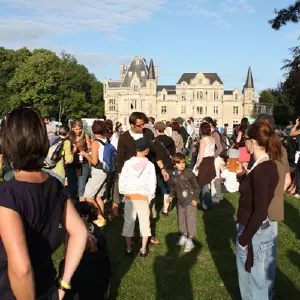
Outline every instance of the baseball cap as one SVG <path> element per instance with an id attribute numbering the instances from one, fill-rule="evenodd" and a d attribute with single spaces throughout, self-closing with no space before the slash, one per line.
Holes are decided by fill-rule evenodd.
<path id="1" fill-rule="evenodd" d="M 160 121 L 161 122 L 156 122 L 154 126 L 155 129 L 158 130 L 165 130 L 166 128 L 166 127 L 165 123 Z"/>
<path id="2" fill-rule="evenodd" d="M 145 150 L 150 148 L 152 144 L 151 141 L 148 140 L 144 138 L 141 138 L 135 141 L 136 145 L 136 148 L 137 152 L 141 152 L 145 151 Z"/>

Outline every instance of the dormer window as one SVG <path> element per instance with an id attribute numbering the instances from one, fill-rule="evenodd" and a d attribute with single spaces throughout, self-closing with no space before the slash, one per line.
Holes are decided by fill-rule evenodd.
<path id="1" fill-rule="evenodd" d="M 142 71 L 141 74 L 142 77 L 145 77 L 145 71 Z"/>
<path id="2" fill-rule="evenodd" d="M 202 78 L 198 78 L 198 84 L 202 84 Z"/>
<path id="3" fill-rule="evenodd" d="M 136 85 L 133 86 L 133 91 L 136 92 L 138 92 L 138 86 Z"/>
<path id="4" fill-rule="evenodd" d="M 136 63 L 136 65 L 139 65 L 139 60 L 137 60 Z"/>
<path id="5" fill-rule="evenodd" d="M 130 78 L 131 76 L 132 78 L 132 72 L 131 71 L 128 73 Z"/>
<path id="6" fill-rule="evenodd" d="M 164 101 L 165 99 L 166 101 L 166 94 L 164 94 L 162 96 Z"/>
<path id="7" fill-rule="evenodd" d="M 237 102 L 238 98 L 238 94 L 235 94 L 235 99 Z"/>

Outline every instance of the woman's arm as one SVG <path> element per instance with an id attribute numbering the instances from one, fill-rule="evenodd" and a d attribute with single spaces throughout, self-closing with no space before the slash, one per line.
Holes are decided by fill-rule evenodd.
<path id="1" fill-rule="evenodd" d="M 99 159 L 98 155 L 99 143 L 97 141 L 93 141 L 92 144 L 91 152 L 92 154 L 91 158 L 86 152 L 81 152 L 81 153 L 88 161 L 90 163 L 94 166 L 96 166 L 98 163 Z"/>
<path id="2" fill-rule="evenodd" d="M 88 235 L 87 229 L 85 225 L 76 211 L 71 200 L 67 200 L 65 206 L 62 223 L 68 234 L 68 237 L 66 245 L 66 252 L 64 269 L 61 279 L 69 284 L 73 275 L 77 268 L 79 264 L 86 246 L 87 239 Z M 64 294 L 63 290 L 59 290 L 59 299 L 63 298 Z"/>
<path id="3" fill-rule="evenodd" d="M 204 140 L 205 139 L 201 139 L 200 141 L 200 145 L 198 158 L 197 161 L 196 166 L 198 169 L 203 159 L 205 147 L 206 147 L 206 144 Z"/>
<path id="4" fill-rule="evenodd" d="M 0 207 L 0 235 L 4 245 L 7 254 L 8 266 L 8 274 L 11 288 L 15 296 L 19 300 L 35 300 L 35 289 L 33 272 L 30 259 L 22 220 L 19 214 L 14 210 L 4 207 Z"/>
<path id="5" fill-rule="evenodd" d="M 241 140 L 242 136 L 242 132 L 240 130 L 236 139 L 236 141 L 238 144 Z"/>
<path id="6" fill-rule="evenodd" d="M 88 151 L 89 153 L 91 151 L 92 147 L 92 143 L 90 138 L 88 134 L 85 133 L 85 137 L 87 145 Z"/>

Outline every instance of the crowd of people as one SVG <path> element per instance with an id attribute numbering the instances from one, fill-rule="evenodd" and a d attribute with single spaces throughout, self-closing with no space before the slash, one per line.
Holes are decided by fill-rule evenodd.
<path id="1" fill-rule="evenodd" d="M 171 207 L 177 207 L 178 227 L 179 234 L 177 245 L 183 247 L 186 254 L 194 249 L 193 239 L 197 236 L 197 210 L 207 211 L 215 208 L 222 201 L 224 192 L 240 192 L 240 197 L 237 218 L 236 260 L 239 285 L 242 299 L 273 299 L 275 277 L 278 224 L 284 217 L 284 191 L 297 193 L 300 159 L 297 150 L 295 174 L 292 178 L 287 153 L 276 131 L 273 116 L 260 115 L 251 126 L 246 118 L 242 119 L 233 144 L 225 129 L 221 134 L 211 116 L 204 118 L 198 131 L 192 117 L 185 121 L 180 117 L 164 123 L 139 112 L 133 112 L 129 118 L 130 129 L 123 133 L 122 124 L 99 120 L 93 121 L 91 137 L 86 133 L 81 120 L 73 120 L 71 126 L 61 125 L 57 133 L 48 117 L 43 118 L 35 108 L 15 108 L 8 113 L 1 125 L 0 149 L 2 156 L 4 182 L 0 186 L 0 298 L 6 300 L 15 299 L 92 299 L 108 299 L 111 274 L 109 256 L 103 229 L 107 224 L 107 217 L 125 217 L 122 235 L 125 240 L 125 255 L 132 255 L 133 242 L 138 228 L 142 239 L 139 251 L 141 259 L 147 257 L 149 244 L 160 245 L 151 227 L 151 222 L 160 213 L 167 218 Z M 51 256 L 57 246 L 59 230 L 65 231 L 65 258 L 61 261 L 58 279 Z M 299 118 L 289 134 L 293 137 L 300 136 Z M 162 211 L 158 212 L 155 205 L 159 196 L 163 199 Z M 99 264 L 103 265 L 100 271 L 94 268 Z"/>

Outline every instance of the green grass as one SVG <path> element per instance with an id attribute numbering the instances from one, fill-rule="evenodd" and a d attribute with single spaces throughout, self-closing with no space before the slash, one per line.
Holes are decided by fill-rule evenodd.
<path id="1" fill-rule="evenodd" d="M 198 228 L 198 235 L 195 241 L 196 248 L 191 253 L 185 254 L 176 244 L 178 236 L 176 212 L 175 208 L 168 218 L 160 217 L 156 224 L 156 235 L 162 244 L 158 246 L 150 246 L 150 254 L 146 259 L 142 259 L 138 256 L 139 244 L 135 244 L 135 254 L 133 258 L 126 257 L 124 253 L 124 241 L 121 236 L 122 224 L 121 218 L 115 218 L 105 229 L 110 251 L 113 273 L 111 288 L 112 299 L 127 300 L 156 300 L 211 299 L 240 299 L 235 260 L 235 217 L 237 209 L 238 199 L 238 194 L 225 194 L 224 199 L 220 204 L 216 204 L 211 212 L 198 212 L 197 224 Z M 279 223 L 279 235 L 278 258 L 275 288 L 276 288 L 276 299 L 300 299 L 300 220 L 299 216 L 300 208 L 300 201 L 286 197 L 285 208 L 285 221 Z M 61 258 L 62 247 L 53 255 L 56 265 Z"/>

